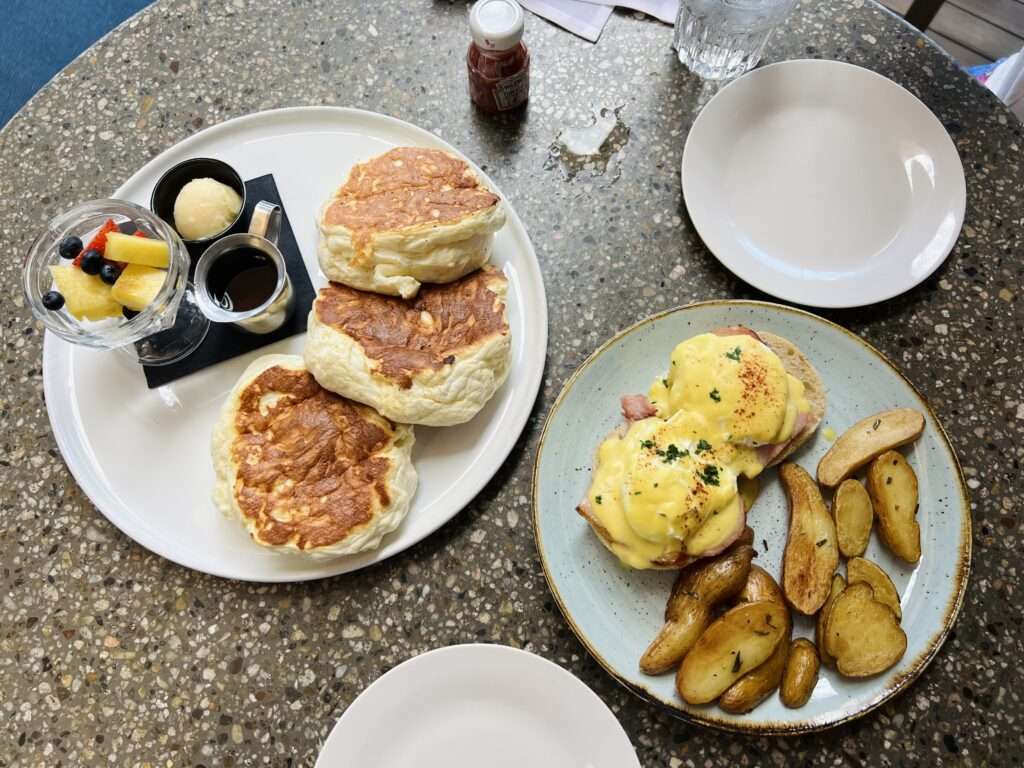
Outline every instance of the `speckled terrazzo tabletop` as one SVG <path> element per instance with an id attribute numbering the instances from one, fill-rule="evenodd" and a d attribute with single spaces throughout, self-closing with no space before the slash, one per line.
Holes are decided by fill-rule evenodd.
<path id="1" fill-rule="evenodd" d="M 1024 432 L 1021 344 L 1021 126 L 1005 109 L 920 36 L 871 2 L 806 1 L 768 51 L 768 59 L 830 57 L 866 66 L 907 87 L 935 111 L 959 148 L 967 174 L 968 204 L 963 235 L 948 262 L 918 289 L 879 306 L 825 315 L 863 334 L 898 363 L 934 403 L 960 454 L 973 496 L 975 557 L 970 587 L 960 620 L 937 659 L 910 690 L 864 719 L 823 734 L 789 739 L 744 738 L 684 725 L 625 692 L 592 661 L 566 627 L 549 595 L 533 543 L 529 502 L 532 457 L 544 416 L 567 375 L 606 337 L 647 314 L 699 299 L 761 296 L 732 277 L 704 250 L 683 209 L 678 168 L 687 129 L 709 92 L 673 60 L 668 27 L 631 14 L 616 14 L 596 46 L 530 17 L 526 39 L 533 53 L 533 96 L 525 121 L 501 126 L 475 115 L 465 94 L 466 4 L 459 2 L 240 0 L 212 3 L 171 0 L 157 3 L 98 43 L 52 82 L 0 134 L 0 181 L 2 390 L 0 400 L 0 766 L 309 766 L 339 714 L 381 673 L 423 650 L 471 640 L 525 647 L 562 664 L 591 686 L 619 716 L 645 766 L 808 765 L 1017 765 L 1024 751 L 1024 709 L 1013 659 L 1021 655 L 1020 470 Z M 184 137 L 233 116 L 302 103 L 356 106 L 398 116 L 438 133 L 484 166 L 510 198 L 532 235 L 547 283 L 551 327 L 547 374 L 534 416 L 504 469 L 456 520 L 408 552 L 363 572 L 308 584 L 267 586 L 234 583 L 189 572 L 142 549 L 110 526 L 77 489 L 51 437 L 43 402 L 40 332 L 19 295 L 20 256 L 48 217 L 82 200 L 108 195 L 143 162 Z M 582 123 L 599 107 L 619 107 L 630 138 L 607 175 L 569 180 L 548 161 L 548 148 L 563 126 Z"/>

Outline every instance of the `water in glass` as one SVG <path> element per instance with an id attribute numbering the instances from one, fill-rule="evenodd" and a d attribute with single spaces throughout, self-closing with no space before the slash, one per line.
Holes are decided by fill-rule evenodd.
<path id="1" fill-rule="evenodd" d="M 680 0 L 674 35 L 674 43 L 680 62 L 702 77 L 710 79 L 729 79 L 744 73 L 756 65 L 772 32 L 796 4 L 796 0 Z"/>

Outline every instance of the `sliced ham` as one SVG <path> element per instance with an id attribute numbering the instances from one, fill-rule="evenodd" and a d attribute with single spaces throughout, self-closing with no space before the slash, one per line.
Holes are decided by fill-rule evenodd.
<path id="1" fill-rule="evenodd" d="M 636 394 L 623 396 L 620 401 L 622 412 L 625 418 L 630 421 L 637 421 L 657 415 L 657 411 L 646 395 Z"/>
<path id="2" fill-rule="evenodd" d="M 780 443 L 757 446 L 756 450 L 758 461 L 764 466 L 769 466 L 785 449 L 789 445 L 790 441 Z"/>
<path id="3" fill-rule="evenodd" d="M 811 415 L 808 413 L 798 413 L 796 419 L 791 437 L 787 440 L 780 443 L 764 445 L 758 446 L 756 450 L 758 456 L 758 460 L 765 466 L 769 466 L 795 441 L 802 437 L 811 423 Z"/>

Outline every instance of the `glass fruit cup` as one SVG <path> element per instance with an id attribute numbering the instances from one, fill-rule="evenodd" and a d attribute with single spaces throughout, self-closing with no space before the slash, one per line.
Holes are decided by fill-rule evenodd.
<path id="1" fill-rule="evenodd" d="M 23 272 L 24 290 L 33 314 L 50 331 L 69 342 L 97 349 L 118 349 L 129 353 L 144 365 L 165 365 L 183 359 L 201 344 L 209 329 L 209 320 L 199 311 L 189 279 L 190 257 L 185 246 L 173 228 L 146 209 L 127 201 L 107 199 L 86 202 L 52 219 L 28 251 Z M 85 244 L 108 219 L 166 242 L 169 248 L 169 263 L 163 284 L 154 299 L 141 311 L 131 317 L 120 316 L 96 320 L 81 320 L 71 315 L 66 306 L 56 310 L 46 309 L 41 298 L 55 285 L 49 268 L 58 264 L 69 265 L 72 261 L 60 258 L 59 245 L 66 237 L 77 236 Z"/>

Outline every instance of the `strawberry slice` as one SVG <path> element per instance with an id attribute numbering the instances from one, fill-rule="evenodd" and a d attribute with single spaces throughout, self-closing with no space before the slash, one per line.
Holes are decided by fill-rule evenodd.
<path id="1" fill-rule="evenodd" d="M 91 250 L 96 250 L 102 255 L 105 250 L 107 236 L 110 232 L 119 231 L 118 225 L 112 219 L 108 219 L 101 227 L 97 233 L 73 261 L 74 266 L 80 266 L 85 252 Z"/>

